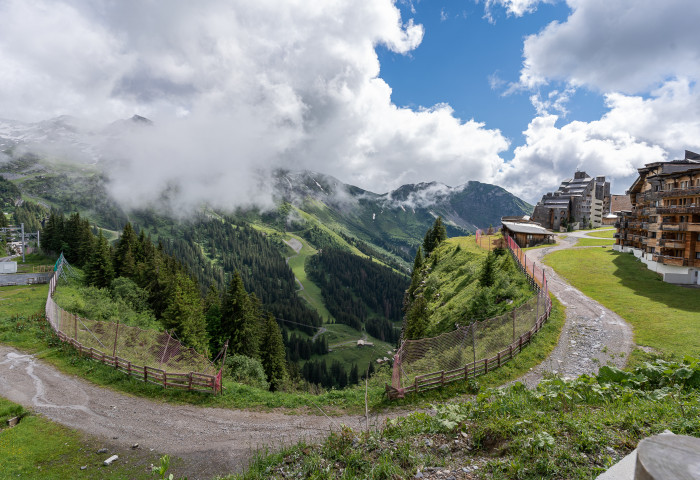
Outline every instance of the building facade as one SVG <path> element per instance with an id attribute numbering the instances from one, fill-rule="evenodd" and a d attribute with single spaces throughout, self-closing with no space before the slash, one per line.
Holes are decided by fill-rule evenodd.
<path id="1" fill-rule="evenodd" d="M 678 284 L 700 284 L 700 155 L 686 150 L 685 159 L 651 163 L 639 169 L 639 176 L 628 191 L 632 206 L 631 211 L 622 211 L 617 226 L 615 250 L 632 253 L 639 258 L 651 269 L 662 275 L 665 281 Z"/>
<path id="2" fill-rule="evenodd" d="M 580 228 L 597 227 L 602 226 L 604 215 L 610 212 L 610 183 L 606 181 L 604 176 L 591 177 L 585 172 L 576 172 L 573 178 L 564 180 L 557 191 L 548 193 L 536 205 L 531 219 L 549 229 L 557 231 L 569 228 L 576 230 Z"/>

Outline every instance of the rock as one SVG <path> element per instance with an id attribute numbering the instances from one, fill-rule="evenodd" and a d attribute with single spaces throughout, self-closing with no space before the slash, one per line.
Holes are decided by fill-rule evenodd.
<path id="1" fill-rule="evenodd" d="M 443 452 L 448 452 L 450 449 L 449 445 L 445 444 L 441 445 L 443 446 L 440 446 L 439 450 Z"/>
<path id="2" fill-rule="evenodd" d="M 86 464 L 85 466 L 81 466 L 80 469 L 82 470 L 86 470 L 87 468 Z"/>
<path id="3" fill-rule="evenodd" d="M 130 447 L 133 449 L 137 449 L 139 448 L 139 444 L 137 443 L 134 444 Z"/>
<path id="4" fill-rule="evenodd" d="M 103 465 L 108 466 L 110 465 L 119 458 L 118 455 L 113 455 L 107 459 L 103 462 Z"/>
<path id="5" fill-rule="evenodd" d="M 428 447 L 432 447 L 433 445 L 433 443 L 431 439 L 426 439 L 425 442 L 425 446 Z"/>
<path id="6" fill-rule="evenodd" d="M 614 449 L 612 447 L 608 446 L 607 445 L 606 450 L 609 454 L 614 454 L 616 453 Z"/>
<path id="7" fill-rule="evenodd" d="M 424 476 L 419 470 L 414 477 L 416 479 L 420 479 L 424 478 Z"/>
<path id="8" fill-rule="evenodd" d="M 97 451 L 98 454 L 107 453 L 108 451 L 108 449 L 106 448 L 102 448 Z"/>

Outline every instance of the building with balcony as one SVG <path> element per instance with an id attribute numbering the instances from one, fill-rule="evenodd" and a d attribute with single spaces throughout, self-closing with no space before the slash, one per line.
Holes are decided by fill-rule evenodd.
<path id="1" fill-rule="evenodd" d="M 564 180 L 557 191 L 548 193 L 542 197 L 541 201 L 536 205 L 531 219 L 549 229 L 557 231 L 570 227 L 575 230 L 580 228 L 597 227 L 603 225 L 603 216 L 610 212 L 610 183 L 605 180 L 605 176 L 589 177 L 586 172 L 576 172 L 573 178 Z"/>
<path id="2" fill-rule="evenodd" d="M 620 211 L 620 218 L 616 225 L 617 229 L 615 250 L 632 253 L 639 258 L 651 269 L 662 275 L 665 282 L 680 284 L 700 284 L 700 155 L 686 150 L 684 159 L 665 162 L 650 163 L 639 169 L 639 176 L 628 191 L 632 206 L 631 211 Z"/>

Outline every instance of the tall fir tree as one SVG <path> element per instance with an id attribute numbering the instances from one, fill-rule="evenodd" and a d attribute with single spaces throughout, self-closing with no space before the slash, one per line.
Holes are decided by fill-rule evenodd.
<path id="1" fill-rule="evenodd" d="M 229 340 L 229 349 L 232 354 L 239 354 L 258 359 L 260 341 L 258 324 L 259 320 L 255 315 L 255 307 L 244 287 L 240 274 L 236 271 L 232 277 L 222 302 L 221 333 L 222 341 Z"/>
<path id="2" fill-rule="evenodd" d="M 286 357 L 281 331 L 273 315 L 268 315 L 263 326 L 262 335 L 263 341 L 260 348 L 260 358 L 272 391 L 280 390 L 288 376 L 285 359 Z"/>
<path id="3" fill-rule="evenodd" d="M 86 279 L 88 285 L 94 286 L 100 288 L 105 288 L 109 286 L 114 277 L 112 261 L 111 249 L 106 239 L 100 230 L 98 236 L 93 243 L 93 247 L 89 261 L 85 267 Z"/>
<path id="4" fill-rule="evenodd" d="M 138 241 L 135 233 L 129 221 L 125 226 L 119 239 L 116 244 L 115 248 L 114 261 L 115 275 L 130 278 L 135 274 L 136 264 L 136 257 L 135 253 L 136 247 Z"/>
<path id="5" fill-rule="evenodd" d="M 209 343 L 206 329 L 206 325 L 199 288 L 194 280 L 184 273 L 180 272 L 174 278 L 168 305 L 163 314 L 162 322 L 166 329 L 173 330 L 178 338 L 185 344 L 204 354 L 208 352 Z"/>
<path id="6" fill-rule="evenodd" d="M 223 345 L 221 337 L 221 300 L 219 292 L 214 283 L 213 282 L 210 286 L 204 299 L 204 311 L 208 334 L 210 339 L 211 352 L 214 353 L 218 352 Z"/>

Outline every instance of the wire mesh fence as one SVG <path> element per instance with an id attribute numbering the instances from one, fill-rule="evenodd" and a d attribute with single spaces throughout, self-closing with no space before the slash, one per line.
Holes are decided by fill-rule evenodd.
<path id="1" fill-rule="evenodd" d="M 526 259 L 525 255 L 507 235 L 502 241 L 506 245 L 522 271 L 526 274 L 536 295 L 525 303 L 508 313 L 482 321 L 474 322 L 467 326 L 459 326 L 456 330 L 442 334 L 436 337 L 404 341 L 394 357 L 391 387 L 387 385 L 387 393 L 390 399 L 403 397 L 406 393 L 441 387 L 448 383 L 481 375 L 498 367 L 509 360 L 531 341 L 532 336 L 540 329 L 551 311 L 551 302 L 549 298 L 546 277 L 543 270 L 533 262 Z M 477 243 L 482 242 L 488 250 L 494 248 L 494 241 L 477 231 Z"/>
<path id="2" fill-rule="evenodd" d="M 53 299 L 60 273 L 60 266 L 49 281 L 49 291 L 46 304 L 46 318 L 61 340 L 74 346 L 81 355 L 88 356 L 148 382 L 160 384 L 164 386 L 217 393 L 221 390 L 221 370 L 218 371 L 208 358 L 185 346 L 167 332 L 143 329 L 118 323 L 90 320 L 63 310 Z"/>

